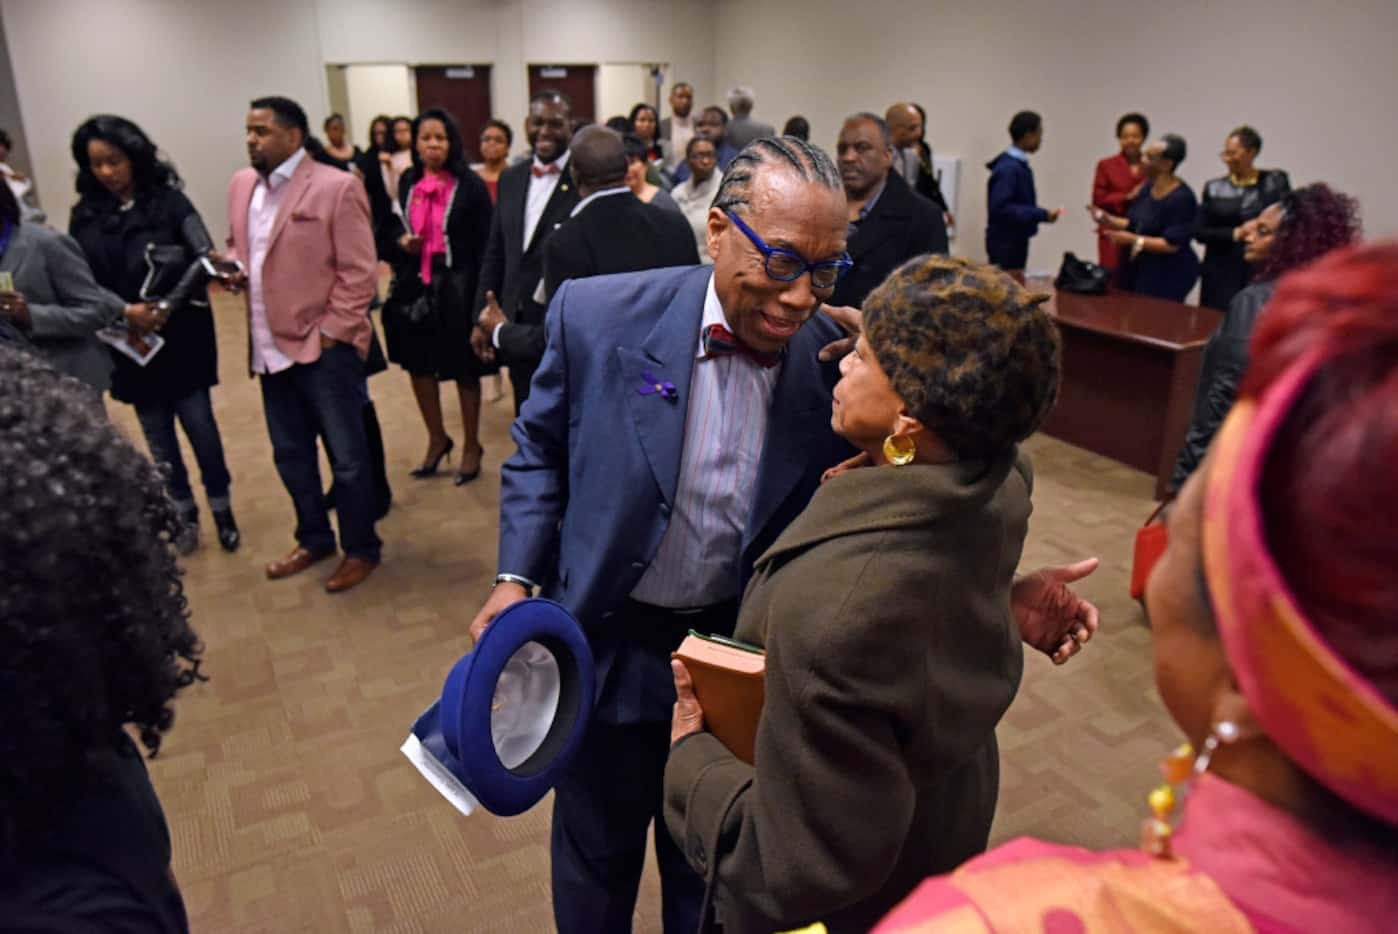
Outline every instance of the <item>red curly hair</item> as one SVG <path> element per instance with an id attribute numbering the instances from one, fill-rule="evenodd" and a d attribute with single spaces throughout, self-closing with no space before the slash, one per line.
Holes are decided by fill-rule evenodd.
<path id="1" fill-rule="evenodd" d="M 1258 397 L 1300 358 L 1318 352 L 1325 359 L 1278 432 L 1263 473 L 1261 493 L 1268 541 L 1281 573 L 1321 637 L 1393 703 L 1398 704 L 1398 499 L 1393 495 L 1398 474 L 1398 241 L 1339 250 L 1282 279 L 1251 340 L 1249 369 L 1241 388 L 1241 398 Z"/>
<path id="2" fill-rule="evenodd" d="M 1308 264 L 1333 250 L 1358 242 L 1361 232 L 1358 204 L 1354 198 L 1332 189 L 1324 183 L 1314 183 L 1290 192 L 1280 202 L 1283 218 L 1270 249 L 1257 275 L 1258 280 L 1272 280 Z"/>

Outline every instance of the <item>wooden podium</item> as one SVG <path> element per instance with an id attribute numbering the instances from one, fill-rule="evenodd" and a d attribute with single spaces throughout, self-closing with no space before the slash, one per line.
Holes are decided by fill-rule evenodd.
<path id="1" fill-rule="evenodd" d="M 1063 361 L 1059 403 L 1041 430 L 1052 436 L 1157 476 L 1155 496 L 1162 499 L 1191 418 L 1204 344 L 1223 316 L 1218 311 L 1112 290 L 1102 296 L 1057 292 L 1047 308 L 1061 329 Z M 1051 282 L 1036 280 L 1029 285 L 1054 293 Z"/>

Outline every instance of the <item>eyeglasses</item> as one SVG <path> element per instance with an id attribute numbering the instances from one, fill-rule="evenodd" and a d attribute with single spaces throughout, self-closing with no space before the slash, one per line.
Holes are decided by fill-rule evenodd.
<path id="1" fill-rule="evenodd" d="M 795 281 L 809 271 L 813 289 L 829 289 L 834 287 L 854 265 L 851 257 L 846 252 L 838 259 L 811 263 L 795 252 L 769 246 L 737 216 L 732 211 L 724 211 L 726 215 L 763 255 L 766 273 L 774 280 L 785 282 Z"/>

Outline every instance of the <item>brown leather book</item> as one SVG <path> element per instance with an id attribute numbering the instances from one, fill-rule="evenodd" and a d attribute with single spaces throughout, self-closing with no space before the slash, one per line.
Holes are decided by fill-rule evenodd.
<path id="1" fill-rule="evenodd" d="M 757 647 L 721 637 L 703 635 L 692 631 L 671 656 L 682 661 L 691 675 L 696 696 L 703 710 L 706 728 L 742 761 L 753 765 L 757 726 L 764 699 L 765 653 Z"/>

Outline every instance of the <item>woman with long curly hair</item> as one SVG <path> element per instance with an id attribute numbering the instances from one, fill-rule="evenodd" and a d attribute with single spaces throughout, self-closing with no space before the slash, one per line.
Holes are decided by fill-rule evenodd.
<path id="1" fill-rule="evenodd" d="M 0 898 L 0 915 L 20 929 L 75 930 L 84 921 L 106 931 L 181 932 L 188 930 L 182 899 L 170 871 L 171 838 L 136 742 L 155 756 L 173 722 L 175 695 L 200 677 L 202 645 L 192 628 L 172 545 L 182 526 L 159 471 L 108 422 L 100 404 L 78 384 L 26 352 L 0 346 L 0 593 Z"/>
<path id="2" fill-rule="evenodd" d="M 167 344 L 145 366 L 113 350 L 112 397 L 133 406 L 154 459 L 168 468 L 168 487 L 185 525 L 177 543 L 182 554 L 195 550 L 199 539 L 199 512 L 175 431 L 178 421 L 194 453 L 221 546 L 229 552 L 238 549 L 241 537 L 231 508 L 230 477 L 209 390 L 218 383 L 218 356 L 213 318 L 206 289 L 183 278 L 191 266 L 213 249 L 213 241 L 193 204 L 184 193 L 177 173 L 138 124 L 117 115 L 97 115 L 83 122 L 72 135 L 71 152 L 77 168 L 78 201 L 71 213 L 69 230 L 84 252 L 98 283 L 127 303 L 124 314 L 127 331 L 135 335 L 158 333 Z"/>
<path id="3" fill-rule="evenodd" d="M 1170 481 L 1170 493 L 1176 493 L 1200 463 L 1236 397 L 1238 384 L 1248 363 L 1247 345 L 1260 314 L 1264 311 L 1279 278 L 1361 238 L 1361 228 L 1357 201 L 1323 183 L 1315 183 L 1284 194 L 1279 201 L 1264 208 L 1256 218 L 1243 224 L 1244 257 L 1257 272 L 1252 283 L 1232 297 L 1226 317 L 1211 336 L 1204 351 L 1192 420 Z"/>

